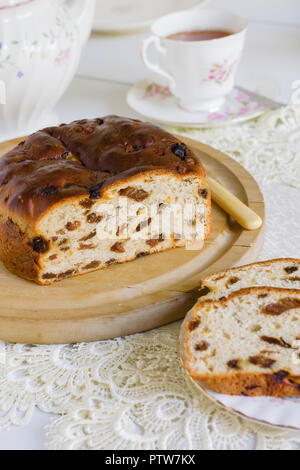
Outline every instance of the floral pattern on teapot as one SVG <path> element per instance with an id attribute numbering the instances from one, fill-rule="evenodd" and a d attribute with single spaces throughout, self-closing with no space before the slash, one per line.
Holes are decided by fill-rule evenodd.
<path id="1" fill-rule="evenodd" d="M 79 60 L 82 47 L 90 32 L 92 24 L 95 4 L 95 0 L 32 0 L 31 2 L 19 3 L 9 7 L 0 8 L 0 81 L 4 84 L 6 91 L 6 105 L 0 105 L 0 139 L 14 137 L 35 130 L 41 126 L 54 124 L 48 120 L 53 108 L 66 90 L 74 76 Z"/>
<path id="2" fill-rule="evenodd" d="M 24 54 L 28 46 L 31 48 L 31 58 L 33 53 L 34 49 L 39 48 L 41 44 L 42 39 L 45 38 L 49 40 L 50 44 L 53 44 L 58 37 L 61 32 L 65 32 L 65 40 L 74 40 L 74 33 L 72 32 L 64 31 L 64 25 L 62 21 L 56 16 L 56 24 L 58 29 L 55 33 L 52 29 L 47 32 L 43 32 L 40 38 L 38 38 L 32 41 L 28 41 L 28 44 L 24 45 L 18 40 L 11 40 L 7 47 L 10 45 L 13 46 L 22 46 L 21 50 Z M 6 66 L 14 68 L 16 71 L 16 75 L 19 79 L 24 77 L 24 73 L 18 65 L 14 61 L 12 58 L 12 54 L 9 54 L 3 58 L 1 58 L 1 51 L 4 50 L 5 41 L 0 41 L 0 69 L 2 69 Z M 54 60 L 55 65 L 60 65 L 66 62 L 70 57 L 71 52 L 71 48 L 69 47 L 63 49 L 59 51 L 57 56 Z M 46 52 L 42 52 L 40 56 L 42 59 L 46 59 L 48 56 Z"/>
<path id="3" fill-rule="evenodd" d="M 9 66 L 15 69 L 16 69 L 16 74 L 18 78 L 22 78 L 24 75 L 24 74 L 15 63 L 11 61 L 11 56 L 9 55 L 2 59 L 0 59 L 0 69 L 2 69 L 6 66 Z M 0 53 L 3 48 L 3 44 L 4 43 L 0 42 Z"/>

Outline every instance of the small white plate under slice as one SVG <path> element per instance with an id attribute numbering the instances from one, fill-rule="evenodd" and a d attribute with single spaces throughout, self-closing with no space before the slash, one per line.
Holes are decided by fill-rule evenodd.
<path id="1" fill-rule="evenodd" d="M 102 32 L 128 32 L 146 28 L 151 25 L 153 21 L 164 15 L 174 12 L 191 8 L 196 6 L 200 7 L 207 3 L 208 0 L 120 0 L 97 0 L 94 24 L 94 30 Z"/>
<path id="2" fill-rule="evenodd" d="M 189 375 L 185 367 L 184 344 L 184 339 L 185 325 L 191 318 L 191 312 L 189 312 L 186 317 L 181 327 L 179 337 L 179 351 L 182 364 L 188 376 L 195 386 L 209 398 L 217 404 L 228 411 L 255 422 L 286 430 L 300 430 L 300 398 L 283 398 L 261 397 L 247 397 L 223 395 L 215 392 L 199 382 L 192 379 Z"/>
<path id="3" fill-rule="evenodd" d="M 149 80 L 144 80 L 134 85 L 129 91 L 127 97 L 128 105 L 134 110 L 147 118 L 164 125 L 184 127 L 202 128 L 222 126 L 255 118 L 265 112 L 269 109 L 236 87 L 227 97 L 223 106 L 216 112 L 209 112 L 205 111 L 197 112 L 192 112 L 186 111 L 177 105 L 177 100 L 168 88 L 157 84 Z"/>

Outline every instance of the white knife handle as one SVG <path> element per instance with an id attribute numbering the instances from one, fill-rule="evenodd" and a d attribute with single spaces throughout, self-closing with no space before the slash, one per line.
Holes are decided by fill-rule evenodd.
<path id="1" fill-rule="evenodd" d="M 255 230 L 259 229 L 262 225 L 262 219 L 251 209 L 243 203 L 223 186 L 215 180 L 209 177 L 208 176 L 208 181 L 211 188 L 213 200 L 226 212 L 234 218 L 241 226 L 247 230 Z"/>

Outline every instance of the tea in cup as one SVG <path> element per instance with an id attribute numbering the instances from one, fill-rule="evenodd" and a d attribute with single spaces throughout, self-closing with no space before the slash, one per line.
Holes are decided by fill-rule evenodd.
<path id="1" fill-rule="evenodd" d="M 228 12 L 202 9 L 204 10 L 189 10 L 170 14 L 160 18 L 153 24 L 152 31 L 153 35 L 143 42 L 142 55 L 145 65 L 152 71 L 166 79 L 171 91 L 177 98 L 180 106 L 189 111 L 215 111 L 219 109 L 234 86 L 236 74 L 244 46 L 248 22 L 244 18 Z M 154 64 L 148 59 L 148 49 L 151 44 L 155 45 L 160 58 L 160 63 Z"/>

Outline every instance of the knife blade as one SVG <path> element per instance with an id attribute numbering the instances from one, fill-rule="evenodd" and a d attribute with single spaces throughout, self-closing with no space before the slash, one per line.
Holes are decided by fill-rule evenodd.
<path id="1" fill-rule="evenodd" d="M 236 86 L 236 88 L 246 94 L 252 99 L 256 101 L 261 105 L 267 108 L 267 109 L 274 110 L 279 109 L 285 106 L 286 106 L 286 104 L 266 97 L 266 96 L 258 94 L 258 93 L 251 91 L 245 88 L 240 86 Z"/>

